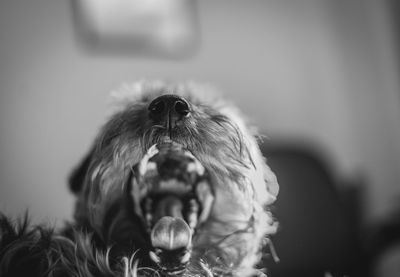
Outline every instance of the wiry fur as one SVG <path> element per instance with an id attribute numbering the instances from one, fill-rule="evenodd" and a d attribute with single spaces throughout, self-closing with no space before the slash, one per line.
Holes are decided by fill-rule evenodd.
<path id="1" fill-rule="evenodd" d="M 91 276 L 102 277 L 124 277 L 147 276 L 156 276 L 155 271 L 149 268 L 139 268 L 135 262 L 135 252 L 128 256 L 121 257 L 117 260 L 113 260 L 110 256 L 111 246 L 108 248 L 97 247 L 92 234 L 74 229 L 68 229 L 69 233 L 57 233 L 51 228 L 44 226 L 30 226 L 27 217 L 16 223 L 1 214 L 0 219 L 0 276 L 18 276 L 41 277 L 45 276 L 54 277 L 87 277 Z"/>
<path id="2" fill-rule="evenodd" d="M 185 276 L 249 276 L 255 273 L 254 265 L 260 260 L 262 248 L 268 235 L 276 232 L 276 224 L 267 208 L 275 199 L 278 188 L 275 176 L 265 163 L 256 142 L 254 131 L 247 126 L 237 109 L 216 97 L 201 97 L 209 88 L 191 84 L 173 84 L 143 81 L 122 89 L 116 94 L 120 101 L 117 109 L 101 130 L 90 153 L 71 177 L 71 187 L 78 197 L 75 215 L 75 222 L 63 236 L 55 235 L 52 231 L 41 228 L 35 228 L 29 231 L 23 226 L 16 230 L 3 217 L 1 232 L 12 235 L 2 235 L 1 242 L 7 245 L 0 258 L 2 271 L 16 257 L 26 249 L 40 249 L 32 255 L 43 261 L 42 272 L 46 269 L 55 276 L 131 276 L 160 276 L 148 257 L 149 237 L 140 219 L 134 212 L 129 192 L 132 185 L 129 181 L 133 167 L 139 162 L 151 145 L 159 142 L 167 135 L 192 153 L 209 172 L 216 197 L 208 220 L 197 229 L 193 239 L 193 254 Z M 148 104 L 156 97 L 163 94 L 176 94 L 182 96 L 191 103 L 191 115 L 182 126 L 169 132 L 162 126 L 152 123 L 148 118 Z"/>

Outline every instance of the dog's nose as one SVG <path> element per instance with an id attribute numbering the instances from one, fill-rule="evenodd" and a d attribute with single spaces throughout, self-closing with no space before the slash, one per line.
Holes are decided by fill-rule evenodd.
<path id="1" fill-rule="evenodd" d="M 148 108 L 150 116 L 152 119 L 161 121 L 166 120 L 168 127 L 174 127 L 176 124 L 176 122 L 190 115 L 190 109 L 189 104 L 184 98 L 174 95 L 163 95 L 158 97 L 151 102 Z"/>

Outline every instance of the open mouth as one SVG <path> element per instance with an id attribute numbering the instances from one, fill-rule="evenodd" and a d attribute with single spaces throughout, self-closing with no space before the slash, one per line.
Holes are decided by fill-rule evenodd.
<path id="1" fill-rule="evenodd" d="M 134 167 L 135 175 L 132 191 L 135 213 L 142 218 L 143 222 L 149 233 L 153 249 L 149 252 L 150 257 L 166 275 L 174 276 L 179 275 L 184 271 L 186 264 L 190 261 L 192 244 L 192 236 L 196 233 L 196 229 L 208 219 L 211 210 L 214 198 L 209 176 L 206 170 L 198 160 L 188 150 L 184 149 L 181 145 L 171 141 L 167 141 L 152 146 L 140 162 Z"/>

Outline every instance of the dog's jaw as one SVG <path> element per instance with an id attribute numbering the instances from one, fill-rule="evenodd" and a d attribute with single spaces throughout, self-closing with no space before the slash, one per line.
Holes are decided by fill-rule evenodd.
<path id="1" fill-rule="evenodd" d="M 182 265 L 189 258 L 186 268 L 189 272 L 207 276 L 205 267 L 216 275 L 251 276 L 253 267 L 260 257 L 260 252 L 265 236 L 276 232 L 276 225 L 271 215 L 264 207 L 275 200 L 278 185 L 275 176 L 266 164 L 261 154 L 254 136 L 235 109 L 212 102 L 204 103 L 188 98 L 191 102 L 191 116 L 185 119 L 176 129 L 167 131 L 149 120 L 147 108 L 152 98 L 146 97 L 124 105 L 124 109 L 114 115 L 102 130 L 96 142 L 76 212 L 77 221 L 83 223 L 98 234 L 106 245 L 126 246 L 128 254 L 140 248 L 145 256 L 138 254 L 141 260 L 153 261 L 157 264 L 162 253 L 155 250 L 161 246 L 165 248 L 169 245 L 170 250 L 185 249 L 179 254 Z M 152 146 L 172 142 L 191 153 L 208 174 L 206 189 L 211 188 L 213 198 L 210 207 L 201 223 L 194 224 L 190 222 L 201 221 L 201 213 L 191 219 L 179 220 L 179 200 L 172 197 L 163 202 L 174 211 L 156 214 L 144 212 L 146 208 L 155 204 L 144 202 L 133 208 L 144 199 L 140 199 L 141 190 L 132 192 L 140 186 L 135 186 L 132 181 L 141 182 L 135 177 L 146 175 L 140 165 L 147 168 L 152 166 L 142 160 L 157 154 L 150 151 Z M 176 231 L 180 238 L 174 242 L 170 242 L 171 238 L 175 239 L 175 235 L 160 236 L 168 230 Z M 166 91 L 171 92 L 175 88 L 160 86 L 156 94 Z M 183 193 L 179 185 L 173 184 L 172 189 Z M 180 268 L 176 267 L 174 274 L 180 273 Z M 190 90 L 190 86 L 181 90 Z M 194 202 L 192 214 L 196 207 Z"/>
<path id="2" fill-rule="evenodd" d="M 192 237 L 196 235 L 197 228 L 207 220 L 211 211 L 214 199 L 211 181 L 206 170 L 194 156 L 180 145 L 171 141 L 165 141 L 162 143 L 153 145 L 139 163 L 133 168 L 131 193 L 134 211 L 141 219 L 150 236 L 152 248 L 149 253 L 150 258 L 161 270 L 170 274 L 184 271 L 190 259 L 192 247 Z"/>

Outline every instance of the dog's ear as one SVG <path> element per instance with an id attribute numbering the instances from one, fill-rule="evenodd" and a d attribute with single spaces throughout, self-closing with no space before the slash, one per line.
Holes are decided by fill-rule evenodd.
<path id="1" fill-rule="evenodd" d="M 68 179 L 69 187 L 73 193 L 77 194 L 82 190 L 84 183 L 85 178 L 91 162 L 93 155 L 94 151 L 93 147 L 86 155 L 78 165 L 78 166 L 74 168 Z"/>

